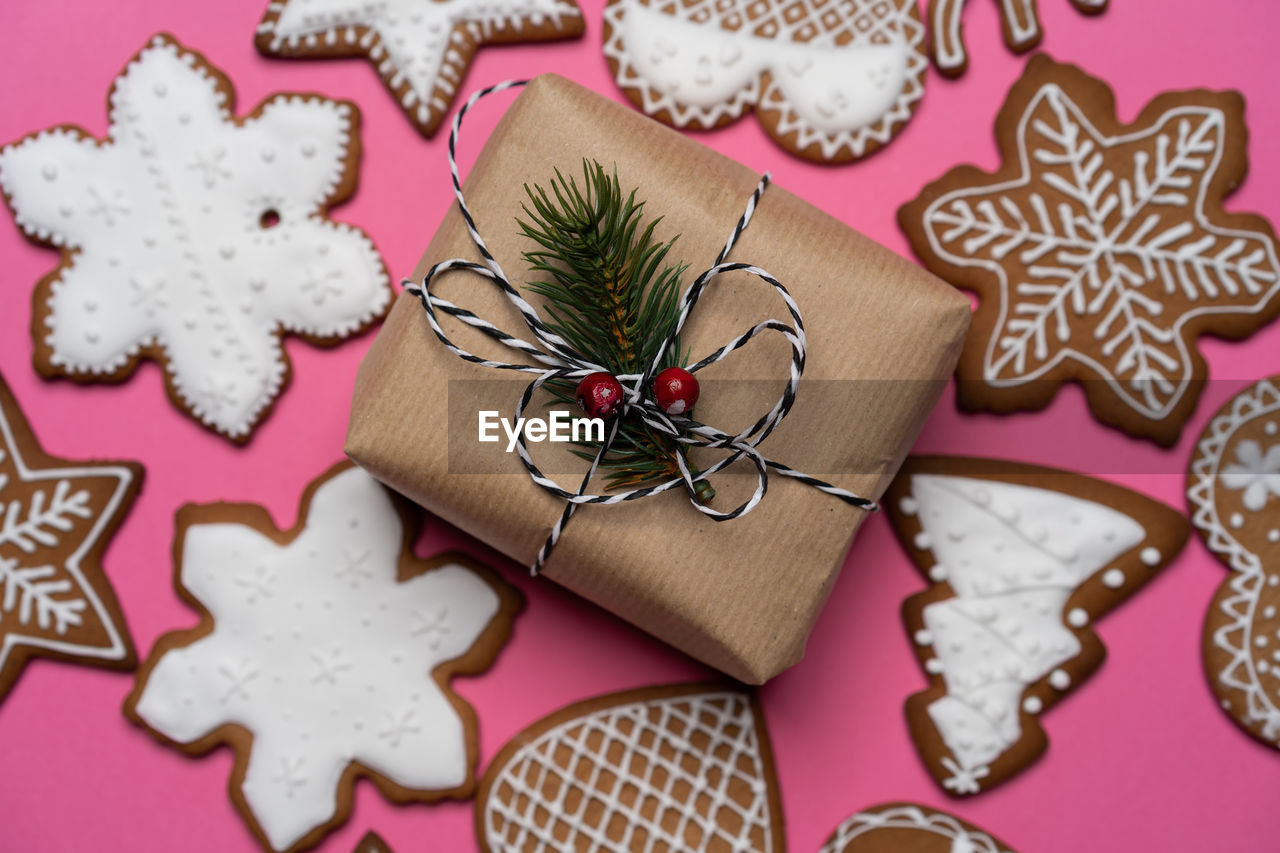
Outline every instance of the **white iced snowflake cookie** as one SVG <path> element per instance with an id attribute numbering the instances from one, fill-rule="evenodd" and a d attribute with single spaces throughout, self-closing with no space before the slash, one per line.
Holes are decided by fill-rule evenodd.
<path id="1" fill-rule="evenodd" d="M 1140 588 L 1171 561 L 1184 545 L 1190 529 L 1180 512 L 1120 486 L 1070 472 L 999 460 L 923 456 L 909 458 L 885 500 L 897 535 L 932 586 L 904 603 L 904 622 L 932 686 L 907 700 L 907 714 L 914 740 L 930 772 L 950 795 L 976 794 L 1011 777 L 1038 758 L 1048 744 L 1037 718 L 1100 666 L 1106 651 L 1090 627 L 1097 619 Z"/>
<path id="2" fill-rule="evenodd" d="M 0 703 L 5 699 L 31 657 L 43 657 L 115 669 L 133 669 L 137 658 L 118 602 L 101 566 L 103 553 L 136 496 L 143 480 L 143 468 L 133 462 L 73 461 L 50 456 L 43 451 L 4 380 L 0 376 Z"/>
<path id="3" fill-rule="evenodd" d="M 474 712 L 448 687 L 451 676 L 487 669 L 507 637 L 521 597 L 493 573 L 457 553 L 425 562 L 411 555 L 418 524 L 406 504 L 358 468 L 342 463 L 311 484 L 304 495 L 297 526 L 281 533 L 261 507 L 248 504 L 191 505 L 179 510 L 175 583 L 180 595 L 202 613 L 198 627 L 163 635 L 141 668 L 125 714 L 163 740 L 194 756 L 226 743 L 237 755 L 229 793 L 266 849 L 296 851 L 315 844 L 349 815 L 355 777 L 370 776 L 386 796 L 397 801 L 429 801 L 472 794 L 477 756 Z"/>
<path id="4" fill-rule="evenodd" d="M 1211 551 L 1231 570 L 1213 597 L 1203 631 L 1203 659 L 1211 688 L 1225 712 L 1257 740 L 1280 750 L 1280 375 L 1245 388 L 1223 406 L 1198 440 L 1188 473 L 1188 500 L 1194 525 Z"/>
<path id="5" fill-rule="evenodd" d="M 298 58 L 365 56 L 375 65 L 382 80 L 406 116 L 423 136 L 434 135 L 457 95 L 475 52 L 482 45 L 574 38 L 583 33 L 584 21 L 575 0 L 383 0 L 373 3 L 362 0 L 272 0 L 258 28 L 254 43 L 263 55 Z"/>
<path id="6" fill-rule="evenodd" d="M 359 115 L 354 105 L 311 95 L 273 95 L 245 118 L 235 118 L 231 83 L 198 54 L 159 34 L 128 64 L 109 92 L 110 130 L 103 142 L 70 125 L 36 133 L 0 150 L 0 186 L 18 224 L 32 240 L 62 249 L 62 264 L 36 286 L 35 321 L 36 366 L 44 376 L 109 382 L 127 377 L 143 356 L 161 361 L 170 398 L 204 425 L 237 442 L 246 442 L 288 381 L 289 365 L 279 341 L 285 331 L 317 344 L 331 344 L 366 329 L 386 312 L 392 292 L 381 258 L 362 230 L 326 219 L 328 208 L 352 194 L 356 179 Z"/>
<path id="7" fill-rule="evenodd" d="M 1158 95 L 1128 126 L 1117 122 L 1113 95 L 1106 84 L 1073 67 L 1037 54 L 1008 95 L 995 125 L 1003 163 L 993 175 L 966 165 L 953 169 L 899 211 L 899 222 L 928 269 L 979 296 L 979 305 L 959 363 L 958 401 L 964 409 L 1004 412 L 1045 407 L 1065 380 L 1081 382 L 1095 417 L 1132 435 L 1172 446 L 1195 406 L 1209 370 L 1195 343 L 1203 333 L 1239 340 L 1280 315 L 1280 261 L 1273 229 L 1261 216 L 1225 213 L 1221 204 L 1246 172 L 1244 101 L 1237 93 L 1199 90 Z"/>
<path id="8" fill-rule="evenodd" d="M 814 161 L 844 162 L 860 158 L 886 144 L 908 122 L 922 94 L 927 60 L 923 51 L 924 29 L 914 0 L 849 0 L 843 4 L 792 0 L 610 0 L 604 14 L 604 52 L 616 81 L 634 104 L 648 114 L 675 127 L 704 129 L 721 126 L 753 109 L 768 133 L 787 150 Z"/>
<path id="9" fill-rule="evenodd" d="M 760 708 L 751 694 L 715 686 L 684 685 L 650 688 L 603 696 L 569 706 L 542 719 L 512 738 L 489 765 L 476 798 L 479 848 L 486 853 L 586 851 L 601 853 L 648 853 L 652 851 L 784 853 L 784 824 L 770 745 Z"/>

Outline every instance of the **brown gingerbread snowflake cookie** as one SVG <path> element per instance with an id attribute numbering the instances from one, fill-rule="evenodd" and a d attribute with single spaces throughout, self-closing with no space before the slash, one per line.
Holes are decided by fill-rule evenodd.
<path id="1" fill-rule="evenodd" d="M 1212 599 L 1203 632 L 1203 659 L 1209 682 L 1223 709 L 1248 733 L 1269 746 L 1280 749 L 1280 376 L 1274 376 L 1242 390 L 1219 411 L 1198 440 L 1188 473 L 1188 497 L 1193 523 L 1208 547 L 1231 570 Z"/>
<path id="2" fill-rule="evenodd" d="M 294 852 L 314 845 L 350 815 L 355 779 L 369 777 L 383 794 L 396 802 L 424 802 L 471 796 L 478 751 L 475 711 L 449 686 L 452 676 L 487 670 L 506 641 L 523 598 L 491 570 L 457 553 L 424 562 L 412 554 L 421 514 L 361 470 L 342 462 L 307 487 L 296 526 L 281 532 L 259 505 L 223 503 L 182 507 L 177 516 L 175 585 L 181 597 L 202 615 L 198 626 L 162 636 L 141 668 L 124 713 L 163 742 L 195 757 L 227 744 L 237 755 L 228 789 L 233 801 L 264 849 Z"/>
<path id="3" fill-rule="evenodd" d="M 1065 381 L 1081 382 L 1096 418 L 1132 435 L 1172 446 L 1194 408 L 1209 370 L 1195 343 L 1202 334 L 1241 339 L 1280 315 L 1280 267 L 1274 230 L 1261 216 L 1225 213 L 1221 202 L 1242 180 L 1246 171 L 1244 101 L 1237 93 L 1200 90 L 1159 95 L 1130 125 L 1118 123 L 1111 89 L 1078 69 L 1038 55 L 1011 90 L 995 124 L 1004 164 L 990 175 L 969 165 L 955 168 L 899 210 L 899 223 L 928 269 L 979 296 L 978 309 L 959 364 L 958 403 L 967 410 L 1005 412 L 1044 408 Z"/>
<path id="4" fill-rule="evenodd" d="M 384 0 L 373 4 L 364 0 L 272 0 L 258 28 L 254 43 L 263 55 L 305 59 L 363 56 L 375 65 L 385 85 L 407 117 L 424 137 L 435 134 L 457 95 L 476 51 L 483 45 L 546 41 L 581 36 L 585 24 L 575 0 Z"/>
<path id="5" fill-rule="evenodd" d="M 171 401 L 206 427 L 236 442 L 246 442 L 288 383 L 291 368 L 281 344 L 282 334 L 295 334 L 316 345 L 333 345 L 370 327 L 389 308 L 392 292 L 382 260 L 368 237 L 355 227 L 327 219 L 328 209 L 354 192 L 359 156 L 359 113 L 353 104 L 313 95 L 275 95 L 243 117 L 235 116 L 233 86 L 207 59 L 164 34 L 153 37 L 116 78 L 108 95 L 110 132 L 102 142 L 70 124 L 38 132 L 0 149 L 0 186 L 20 228 L 32 240 L 61 250 L 61 263 L 35 286 L 33 327 L 36 369 L 46 377 L 66 377 L 82 383 L 124 381 L 145 357 L 161 362 Z"/>
<path id="6" fill-rule="evenodd" d="M 924 29 L 914 0 L 855 0 L 825 4 L 811 0 L 691 0 L 674 4 L 657 0 L 610 0 L 604 12 L 604 53 L 617 83 L 638 109 L 676 128 L 708 129 L 724 125 L 753 110 L 770 136 L 788 151 L 814 161 L 840 163 L 863 157 L 889 142 L 910 119 L 922 95 L 927 61 L 923 49 Z"/>
<path id="7" fill-rule="evenodd" d="M 44 453 L 6 383 L 0 376 L 0 703 L 8 695 L 29 659 L 36 656 L 117 669 L 133 669 L 137 658 L 117 599 L 102 569 L 101 560 L 109 541 L 135 499 L 143 478 L 143 468 L 134 462 L 72 461 Z"/>
<path id="8" fill-rule="evenodd" d="M 974 795 L 1014 776 L 1044 753 L 1048 741 L 1038 719 L 1100 666 L 1106 653 L 1091 625 L 1139 589 L 1172 561 L 1189 536 L 1189 526 L 1181 513 L 1129 489 L 1075 473 L 1013 462 L 972 457 L 909 457 L 885 501 L 897 536 L 931 586 L 903 603 L 904 622 L 932 686 L 908 699 L 906 710 L 912 736 L 929 771 L 948 794 Z"/>

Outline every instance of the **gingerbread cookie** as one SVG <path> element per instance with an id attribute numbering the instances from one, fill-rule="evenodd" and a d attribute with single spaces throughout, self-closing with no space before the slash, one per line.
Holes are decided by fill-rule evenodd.
<path id="1" fill-rule="evenodd" d="M 932 586 L 903 603 L 904 621 L 932 687 L 909 698 L 906 709 L 912 735 L 930 773 L 950 795 L 976 794 L 1011 777 L 1038 758 L 1048 744 L 1038 718 L 1101 665 L 1106 652 L 1090 625 L 1164 569 L 1185 544 L 1190 528 L 1181 513 L 1128 489 L 1074 473 L 1013 462 L 961 457 L 919 457 L 909 457 L 886 500 L 897 536 Z"/>
<path id="2" fill-rule="evenodd" d="M 963 409 L 1005 412 L 1046 407 L 1064 381 L 1080 381 L 1093 411 L 1102 422 L 1169 447 L 1195 407 L 1208 369 L 1194 342 L 1203 333 L 1235 339 L 1247 336 L 1280 314 L 1280 265 L 1273 228 L 1259 216 L 1223 213 L 1222 199 L 1238 185 L 1246 170 L 1244 103 L 1238 93 L 1195 91 L 1160 95 L 1130 125 L 1117 122 L 1111 89 L 1076 68 L 1034 56 L 1002 108 L 995 127 L 1004 163 L 993 175 L 965 165 L 952 170 L 899 211 L 899 222 L 928 268 L 955 284 L 978 293 L 979 304 L 958 368 L 958 400 Z"/>
<path id="3" fill-rule="evenodd" d="M 818 853 L 1013 853 L 1007 845 L 969 823 L 946 813 L 924 806 L 908 803 L 888 803 L 863 810 L 842 822 Z"/>
<path id="4" fill-rule="evenodd" d="M 1240 392 L 1220 410 L 1199 439 L 1188 473 L 1188 497 L 1193 523 L 1210 550 L 1231 570 L 1212 600 L 1203 633 L 1203 659 L 1210 684 L 1223 709 L 1246 731 L 1265 744 L 1280 749 L 1280 450 L 1280 376 L 1274 376 Z"/>
<path id="5" fill-rule="evenodd" d="M 418 515 L 401 499 L 349 463 L 338 464 L 306 489 L 296 527 L 280 532 L 263 509 L 252 504 L 189 505 L 178 511 L 175 556 L 177 593 L 202 615 L 198 627 L 162 636 L 140 671 L 125 714 L 165 743 L 197 757 L 224 743 L 237 754 L 229 793 L 257 838 L 267 850 L 299 850 L 315 844 L 349 815 L 355 778 L 369 776 L 386 797 L 399 802 L 427 802 L 472 794 L 477 756 L 475 714 L 448 686 L 452 676 L 486 670 L 508 636 L 521 597 L 492 571 L 457 553 L 424 562 L 412 556 Z"/>
<path id="6" fill-rule="evenodd" d="M 930 29 L 930 52 L 936 67 L 944 75 L 954 78 L 963 75 L 968 65 L 968 56 L 963 36 L 961 16 L 966 0 L 930 0 L 929 7 Z M 1037 0 L 1001 0 L 1000 11 L 1003 38 L 1007 48 L 1016 53 L 1025 53 L 1040 44 L 1043 34 L 1038 15 Z M 1098 14 L 1106 9 L 1109 0 L 1070 0 L 1076 9 L 1085 14 Z"/>
<path id="7" fill-rule="evenodd" d="M 122 670 L 133 669 L 137 659 L 118 601 L 102 570 L 101 559 L 109 541 L 135 499 L 143 478 L 143 467 L 133 462 L 81 462 L 50 456 L 42 450 L 5 381 L 0 376 L 0 703 L 5 699 L 29 659 L 38 656 Z"/>
<path id="8" fill-rule="evenodd" d="M 604 53 L 617 83 L 638 109 L 676 128 L 710 129 L 734 121 L 752 109 L 769 135 L 790 152 L 814 161 L 840 163 L 864 157 L 888 142 L 910 119 L 922 95 L 927 59 L 923 51 L 924 29 L 914 0 L 849 0 L 840 4 L 800 0 L 689 0 L 679 3 L 662 3 L 657 0 L 610 0 L 604 12 Z"/>
<path id="9" fill-rule="evenodd" d="M 369 327 L 387 311 L 392 294 L 387 273 L 369 238 L 356 228 L 326 219 L 328 208 L 353 193 L 360 148 L 355 105 L 312 95 L 274 95 L 242 119 L 234 117 L 232 84 L 202 56 L 158 34 L 125 68 L 109 92 L 110 132 L 103 142 L 74 126 L 61 126 L 36 133 L 0 150 L 0 189 L 28 238 L 62 250 L 61 264 L 35 286 L 33 328 L 36 367 L 45 377 L 68 377 L 81 382 L 124 380 L 144 357 L 160 361 L 171 400 L 207 427 L 238 442 L 245 442 L 288 382 L 290 368 L 279 338 L 287 331 L 318 345 L 334 344 Z"/>
<path id="10" fill-rule="evenodd" d="M 381 837 L 375 832 L 370 830 L 361 839 L 357 844 L 353 853 L 392 853 L 391 849 Z"/>
<path id="11" fill-rule="evenodd" d="M 423 136 L 435 134 L 458 92 L 476 50 L 483 45 L 552 40 L 579 37 L 585 25 L 575 0 L 384 0 L 375 4 L 360 0 L 272 0 L 257 30 L 255 45 L 263 55 L 296 58 L 366 57 L 377 67 L 379 75 L 401 109 Z"/>
<path id="12" fill-rule="evenodd" d="M 718 851 L 783 852 L 784 825 L 768 736 L 757 701 L 751 694 L 721 687 L 684 685 L 623 692 L 578 703 L 540 720 L 513 738 L 492 761 L 481 784 L 475 809 L 480 847 L 486 853 L 672 851 L 711 853 Z"/>

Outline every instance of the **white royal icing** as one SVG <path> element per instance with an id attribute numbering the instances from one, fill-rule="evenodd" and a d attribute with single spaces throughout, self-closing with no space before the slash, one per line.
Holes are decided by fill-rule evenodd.
<path id="1" fill-rule="evenodd" d="M 1271 423 L 1280 424 L 1280 390 L 1274 378 L 1263 380 L 1233 398 L 1226 411 L 1214 418 L 1198 445 L 1190 467 L 1188 494 L 1193 524 L 1205 534 L 1209 549 L 1222 557 L 1233 571 L 1226 582 L 1231 592 L 1219 601 L 1219 622 L 1212 635 L 1212 644 L 1228 656 L 1228 662 L 1219 672 L 1210 674 L 1222 688 L 1242 694 L 1245 722 L 1260 724 L 1261 735 L 1280 749 L 1280 668 L 1267 661 L 1267 626 L 1277 626 L 1276 640 L 1280 640 L 1276 608 L 1260 606 L 1264 588 L 1280 586 L 1280 566 L 1272 565 L 1237 537 L 1244 524 L 1226 527 L 1219 515 L 1217 489 L 1238 492 L 1249 513 L 1250 532 L 1280 522 L 1280 501 L 1273 500 L 1270 460 L 1274 450 L 1240 451 L 1246 445 L 1259 445 L 1254 439 L 1235 440 L 1238 431 L 1247 424 L 1266 418 L 1265 435 L 1276 435 Z M 1280 540 L 1274 529 L 1268 529 L 1267 542 L 1273 544 Z M 1235 449 L 1231 459 L 1223 458 L 1229 446 Z M 1280 653 L 1272 653 L 1274 662 L 1280 665 Z M 1249 507 L 1252 488 L 1254 507 Z"/>
<path id="2" fill-rule="evenodd" d="M 1043 708 L 1039 698 L 1022 696 L 1027 688 L 1047 677 L 1056 690 L 1069 687 L 1069 677 L 1058 667 L 1080 654 L 1081 644 L 1068 625 L 1080 629 L 1089 623 L 1086 611 L 1065 606 L 1079 586 L 1145 539 L 1144 527 L 1128 516 L 1109 507 L 1056 491 L 997 481 L 918 473 L 910 477 L 911 497 L 934 559 L 945 568 L 954 597 L 926 605 L 922 615 L 938 664 L 928 670 L 943 677 L 947 694 L 928 706 L 929 716 L 954 758 L 955 770 L 947 785 L 958 793 L 974 793 L 988 766 L 1022 737 L 1019 709 L 1035 715 Z"/>
<path id="3" fill-rule="evenodd" d="M 633 838 L 646 837 L 649 849 L 667 849 L 693 853 L 722 850 L 782 853 L 773 847 L 773 823 L 783 817 L 772 813 L 760 740 L 751 703 L 742 693 L 711 691 L 611 706 L 561 723 L 527 742 L 504 764 L 490 786 L 490 796 L 483 802 L 480 827 L 487 848 L 495 852 L 516 850 L 555 853 L 583 844 L 600 853 L 631 853 Z M 732 780 L 745 781 L 753 794 L 747 803 L 726 795 Z M 560 779 L 554 799 L 548 799 L 543 793 L 547 779 Z M 620 841 L 609 838 L 604 831 L 620 822 L 625 826 Z M 585 781 L 576 774 L 584 761 L 598 769 Z M 664 816 L 679 816 L 675 832 L 663 825 Z M 682 758 L 671 762 L 658 753 L 669 749 Z M 588 815 L 586 805 L 599 804 L 603 812 Z M 653 810 L 636 805 L 653 802 Z M 765 841 L 758 847 L 752 833 Z"/>
<path id="4" fill-rule="evenodd" d="M 881 830 L 895 831 L 895 838 L 900 837 L 901 830 L 911 830 L 923 836 L 936 836 L 951 841 L 950 853 L 1010 853 L 986 833 L 969 831 L 953 816 L 908 804 L 869 809 L 853 815 L 839 825 L 831 838 L 817 853 L 843 853 L 858 839 Z"/>
<path id="5" fill-rule="evenodd" d="M 712 126 L 725 117 L 737 118 L 749 107 L 783 107 L 785 113 L 775 135 L 797 132 L 797 148 L 818 144 L 825 159 L 844 151 L 857 158 L 873 143 L 884 144 L 911 115 L 911 106 L 921 97 L 925 62 L 921 49 L 924 28 L 910 13 L 911 5 L 883 0 L 853 0 L 840 9 L 806 0 L 790 4 L 764 0 L 730 0 L 659 4 L 658 0 L 615 0 L 604 12 L 613 32 L 603 51 L 618 64 L 616 79 L 621 87 L 639 90 L 647 114 L 667 111 L 676 126 Z M 768 72 L 770 85 L 762 91 L 762 73 Z"/>
<path id="6" fill-rule="evenodd" d="M 953 76 L 966 66 L 968 59 L 961 28 L 961 16 L 966 0 L 930 0 L 929 9 L 931 27 L 935 36 L 932 42 L 934 61 L 941 71 Z M 1021 52 L 1033 48 L 1043 36 L 1039 22 L 1036 0 L 1001 0 L 999 9 L 1007 40 L 1015 51 Z M 1094 13 L 1105 8 L 1109 0 L 1072 0 L 1073 4 L 1082 11 Z"/>
<path id="7" fill-rule="evenodd" d="M 446 112 L 462 81 L 470 54 L 460 48 L 461 39 L 455 28 L 465 28 L 474 43 L 482 43 L 497 33 L 554 26 L 559 29 L 563 21 L 581 18 L 581 11 L 568 0 L 361 0 L 279 0 L 270 4 L 271 15 L 259 25 L 259 32 L 270 36 L 270 50 L 279 52 L 281 48 L 357 46 L 368 54 L 393 90 L 402 90 L 399 106 L 423 125 Z"/>
<path id="8" fill-rule="evenodd" d="M 280 546 L 252 527 L 231 523 L 193 525 L 187 528 L 182 556 L 181 585 L 209 610 L 215 625 L 210 635 L 165 653 L 149 676 L 135 710 L 150 727 L 180 743 L 191 743 L 227 722 L 241 725 L 254 735 L 242 790 L 251 813 L 274 848 L 285 849 L 334 816 L 340 779 L 353 760 L 407 789 L 450 790 L 465 784 L 469 771 L 464 723 L 430 674 L 441 664 L 465 654 L 497 613 L 501 603 L 492 587 L 468 568 L 452 563 L 398 583 L 403 531 L 400 517 L 384 488 L 358 468 L 351 468 L 324 482 L 314 494 L 304 529 L 291 544 Z"/>
<path id="9" fill-rule="evenodd" d="M 984 350 L 983 381 L 995 389 L 1021 386 L 1051 374 L 1064 360 L 1082 363 L 1104 380 L 1118 400 L 1143 418 L 1159 422 L 1170 414 L 1194 385 L 1195 365 L 1184 334 L 1214 314 L 1260 314 L 1280 293 L 1280 262 L 1274 240 L 1260 232 L 1221 227 L 1211 222 L 1204 208 L 1224 156 L 1227 121 L 1222 109 L 1188 104 L 1167 110 L 1148 127 L 1111 137 L 1093 126 L 1086 111 L 1056 84 L 1046 84 L 1031 98 L 1017 125 L 1015 140 L 1022 174 L 1005 184 L 961 188 L 942 194 L 927 207 L 922 220 L 931 252 L 955 266 L 986 269 L 1000 282 L 999 316 Z M 1155 148 L 1138 147 L 1127 170 L 1118 172 L 1104 164 L 1102 151 L 1154 138 Z M 1026 209 L 1003 192 L 1027 186 L 1038 172 L 1052 192 L 1032 195 Z M 1163 295 L 1177 294 L 1193 303 L 1185 311 L 1168 311 Z M 1102 341 L 1099 356 L 1080 348 Z"/>
<path id="10" fill-rule="evenodd" d="M 121 661 L 130 653 L 121 631 L 92 585 L 85 578 L 82 565 L 85 556 L 98 544 L 108 525 L 116 517 L 135 477 L 129 468 L 112 466 L 29 468 L 21 453 L 7 413 L 0 407 L 0 629 L 0 671 L 15 648 L 22 646 L 76 657 L 108 661 Z M 83 624 L 88 611 L 101 625 L 106 641 L 99 646 L 69 641 L 65 636 L 69 629 Z M 73 485 L 93 477 L 114 481 L 109 500 L 96 515 L 90 506 L 89 493 Z M 80 542 L 64 563 L 50 564 L 44 548 L 57 547 L 65 535 L 78 537 Z M 43 483 L 28 502 L 20 501 L 10 485 Z"/>
<path id="11" fill-rule="evenodd" d="M 212 73 L 173 41 L 157 36 L 115 81 L 110 102 L 110 131 L 105 144 L 58 127 L 0 150 L 0 186 L 9 197 L 18 223 L 28 234 L 74 252 L 50 289 L 44 338 L 55 367 L 73 374 L 112 374 L 124 368 L 145 346 L 162 347 L 172 388 L 199 420 L 231 438 L 243 437 L 278 394 L 287 368 L 277 336 L 281 329 L 320 338 L 345 336 L 381 314 L 392 296 L 384 267 L 369 238 L 353 227 L 324 220 L 322 212 L 346 174 L 352 123 L 350 106 L 317 97 L 276 96 L 266 102 L 258 116 L 237 125 Z M 275 227 L 263 227 L 268 211 L 279 216 Z"/>

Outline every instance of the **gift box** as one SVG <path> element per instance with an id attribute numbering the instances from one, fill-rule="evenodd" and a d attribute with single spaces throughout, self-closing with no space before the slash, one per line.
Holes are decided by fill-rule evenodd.
<path id="1" fill-rule="evenodd" d="M 943 282 L 777 186 L 770 186 L 729 259 L 763 267 L 789 289 L 805 318 L 809 355 L 794 409 L 759 448 L 765 455 L 868 498 L 878 498 L 896 472 L 953 371 L 969 321 L 969 300 Z M 631 503 L 579 507 L 541 574 L 727 675 L 760 684 L 797 662 L 866 512 L 797 480 L 773 475 L 760 505 L 739 519 L 717 522 L 695 510 L 680 487 Z M 509 418 L 526 382 L 460 359 L 435 338 L 419 299 L 402 293 L 359 368 L 345 452 L 381 481 L 522 564 L 531 564 L 565 504 L 535 484 L 505 443 L 479 444 L 474 427 L 480 410 L 500 406 Z M 757 173 L 619 104 L 552 74 L 534 79 L 505 112 L 463 185 L 468 205 L 492 253 L 521 292 L 529 274 L 521 253 L 534 247 L 517 229 L 526 184 L 548 185 L 556 170 L 580 176 L 584 157 L 616 170 L 622 189 L 636 188 L 647 218 L 662 216 L 655 235 L 663 241 L 679 235 L 671 256 L 690 265 L 684 284 L 712 264 L 760 179 Z M 697 419 L 734 433 L 770 409 L 787 379 L 791 349 L 782 336 L 764 336 L 699 374 L 704 383 Z M 690 318 L 681 340 L 696 361 L 765 318 L 789 319 L 776 291 L 744 272 L 731 272 L 714 281 Z M 532 337 L 500 290 L 472 273 L 455 270 L 431 287 L 436 293 L 520 337 Z M 481 260 L 455 202 L 411 277 L 419 282 L 432 264 L 455 256 Z M 719 506 L 734 507 L 757 486 L 753 468 L 741 461 L 712 478 Z M 471 352 L 511 362 L 511 352 L 446 318 L 450 335 Z M 586 465 L 557 479 L 572 491 Z M 544 470 L 568 472 L 572 463 L 548 460 Z M 566 450 L 536 445 L 538 458 Z M 854 176 L 831 172 L 855 189 Z"/>

